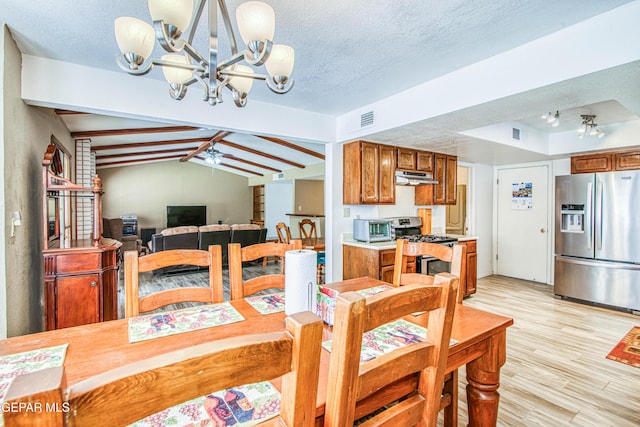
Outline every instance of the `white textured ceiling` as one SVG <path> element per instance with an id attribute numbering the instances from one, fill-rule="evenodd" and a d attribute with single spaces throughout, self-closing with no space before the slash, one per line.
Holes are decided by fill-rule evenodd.
<path id="1" fill-rule="evenodd" d="M 249 98 L 300 109 L 337 116 L 477 62 L 518 47 L 630 2 L 626 0 L 492 0 L 302 1 L 264 0 L 273 6 L 276 14 L 275 42 L 293 45 L 296 51 L 295 87 L 288 95 L 277 96 L 259 85 L 254 86 Z M 424 122 L 418 122 L 372 135 L 370 139 L 388 143 L 449 151 L 459 155 L 465 160 L 496 164 L 519 160 L 536 160 L 544 156 L 533 153 L 528 157 L 520 151 L 462 135 L 461 131 L 507 121 L 518 121 L 533 128 L 540 128 L 539 115 L 550 108 L 566 109 L 576 113 L 596 108 L 604 117 L 611 106 L 616 111 L 610 122 L 638 119 L 621 104 L 594 105 L 616 98 L 615 93 L 633 93 L 626 85 L 636 83 L 634 90 L 638 90 L 637 65 L 619 71 L 621 78 L 603 76 L 564 82 L 528 93 L 478 106 L 470 111 L 462 110 Z M 149 21 L 146 1 L 3 0 L 0 10 L 0 21 L 6 22 L 22 53 L 119 72 L 114 58 L 118 50 L 113 33 L 113 21 L 117 16 L 130 15 Z M 202 30 L 194 43 L 200 51 L 205 51 L 206 34 Z M 227 57 L 228 45 L 221 34 L 220 57 Z M 153 70 L 147 78 L 162 79 L 161 70 Z M 241 0 L 228 0 L 233 20 L 233 12 Z M 588 94 L 591 84 L 597 84 L 596 93 Z M 156 47 L 153 57 L 158 57 L 163 53 Z"/>

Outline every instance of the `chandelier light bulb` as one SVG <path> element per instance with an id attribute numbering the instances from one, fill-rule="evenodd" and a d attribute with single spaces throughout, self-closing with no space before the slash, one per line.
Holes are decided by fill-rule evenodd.
<path id="1" fill-rule="evenodd" d="M 598 131 L 596 127 L 594 126 L 596 125 L 591 125 L 591 129 L 589 133 L 589 135 L 593 136 L 597 135 Z"/>
<path id="2" fill-rule="evenodd" d="M 128 17 L 118 17 L 114 23 L 115 33 L 117 44 L 120 50 L 125 57 L 131 54 L 139 56 L 142 59 L 138 65 L 151 55 L 153 49 L 155 38 L 154 28 L 149 24 L 139 19 Z"/>
<path id="3" fill-rule="evenodd" d="M 600 138 L 604 137 L 605 136 L 605 132 L 603 132 L 599 130 L 597 132 L 597 137 Z"/>
<path id="4" fill-rule="evenodd" d="M 278 45 L 273 45 L 271 53 L 265 65 L 268 73 L 271 77 L 280 76 L 284 76 L 288 78 L 291 76 L 293 70 L 295 59 L 295 53 L 293 48 L 287 45 L 277 44 Z"/>
<path id="5" fill-rule="evenodd" d="M 190 70 L 186 69 L 168 66 L 163 66 L 162 69 L 164 76 L 168 83 L 180 84 L 192 77 L 192 74 Z M 178 54 L 166 54 L 160 58 L 164 61 L 171 62 L 178 64 L 190 64 L 189 60 L 186 56 Z"/>
<path id="6" fill-rule="evenodd" d="M 193 0 L 148 0 L 148 8 L 153 21 L 162 21 L 167 25 L 172 26 L 176 28 L 176 33 L 172 36 L 177 37 L 185 30 L 189 23 L 193 14 L 194 4 Z"/>
<path id="7" fill-rule="evenodd" d="M 265 40 L 273 40 L 275 29 L 275 14 L 273 8 L 269 5 L 263 2 L 257 1 L 250 1 L 240 4 L 236 9 L 236 18 L 239 31 L 244 42 L 248 45 L 254 41 L 261 42 Z"/>
<path id="8" fill-rule="evenodd" d="M 237 91 L 241 93 L 248 94 L 252 87 L 253 79 L 248 77 L 234 76 L 230 79 L 230 83 Z M 248 74 L 254 74 L 252 68 L 248 66 L 242 65 L 237 65 L 235 71 L 236 71 Z"/>

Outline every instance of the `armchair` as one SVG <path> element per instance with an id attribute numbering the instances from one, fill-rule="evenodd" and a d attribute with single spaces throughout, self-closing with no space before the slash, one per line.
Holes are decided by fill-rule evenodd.
<path id="1" fill-rule="evenodd" d="M 141 242 L 136 235 L 130 236 L 123 236 L 123 220 L 120 218 L 103 218 L 103 237 L 116 240 L 122 243 L 120 250 L 122 254 L 127 251 L 135 251 L 139 253 L 141 249 Z"/>

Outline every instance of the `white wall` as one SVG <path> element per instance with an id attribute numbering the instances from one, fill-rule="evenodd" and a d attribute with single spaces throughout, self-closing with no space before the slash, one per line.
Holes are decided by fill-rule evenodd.
<path id="1" fill-rule="evenodd" d="M 277 223 L 282 222 L 289 225 L 289 217 L 285 214 L 293 212 L 294 201 L 293 198 L 293 181 L 280 181 L 265 184 L 265 225 L 267 229 L 267 237 L 276 237 L 277 233 L 275 227 Z"/>
<path id="2" fill-rule="evenodd" d="M 213 224 L 219 221 L 230 224 L 237 223 L 249 223 L 252 216 L 252 190 L 245 177 L 220 170 L 216 170 L 190 162 L 167 161 L 126 167 L 99 169 L 98 173 L 102 180 L 105 193 L 103 199 L 103 215 L 106 219 L 128 214 L 138 215 L 138 229 L 155 227 L 157 232 L 166 227 L 166 206 L 171 205 L 207 205 L 207 224 Z"/>
<path id="3" fill-rule="evenodd" d="M 493 177 L 493 167 L 486 165 L 461 163 L 461 165 L 469 167 L 468 184 L 468 202 L 470 210 L 469 223 L 469 235 L 473 235 L 478 237 L 477 244 L 477 278 L 484 277 L 494 273 L 493 266 L 494 251 L 493 242 L 493 197 L 495 186 L 495 181 Z"/>
<path id="4" fill-rule="evenodd" d="M 4 162 L 4 92 L 5 45 L 5 40 L 8 36 L 8 31 L 4 23 L 0 32 L 0 241 L 5 243 L 5 213 L 4 190 L 5 182 L 4 175 L 5 171 Z M 0 339 L 7 338 L 7 313 L 6 290 L 6 264 L 0 261 Z M 3 243 L 0 247 L 0 260 L 6 259 L 5 250 L 5 246 Z"/>

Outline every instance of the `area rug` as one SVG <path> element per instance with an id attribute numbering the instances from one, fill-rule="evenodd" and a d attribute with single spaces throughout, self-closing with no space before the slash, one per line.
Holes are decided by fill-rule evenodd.
<path id="1" fill-rule="evenodd" d="M 634 326 L 626 335 L 611 351 L 606 357 L 611 360 L 617 361 L 629 365 L 640 368 L 640 326 Z"/>

